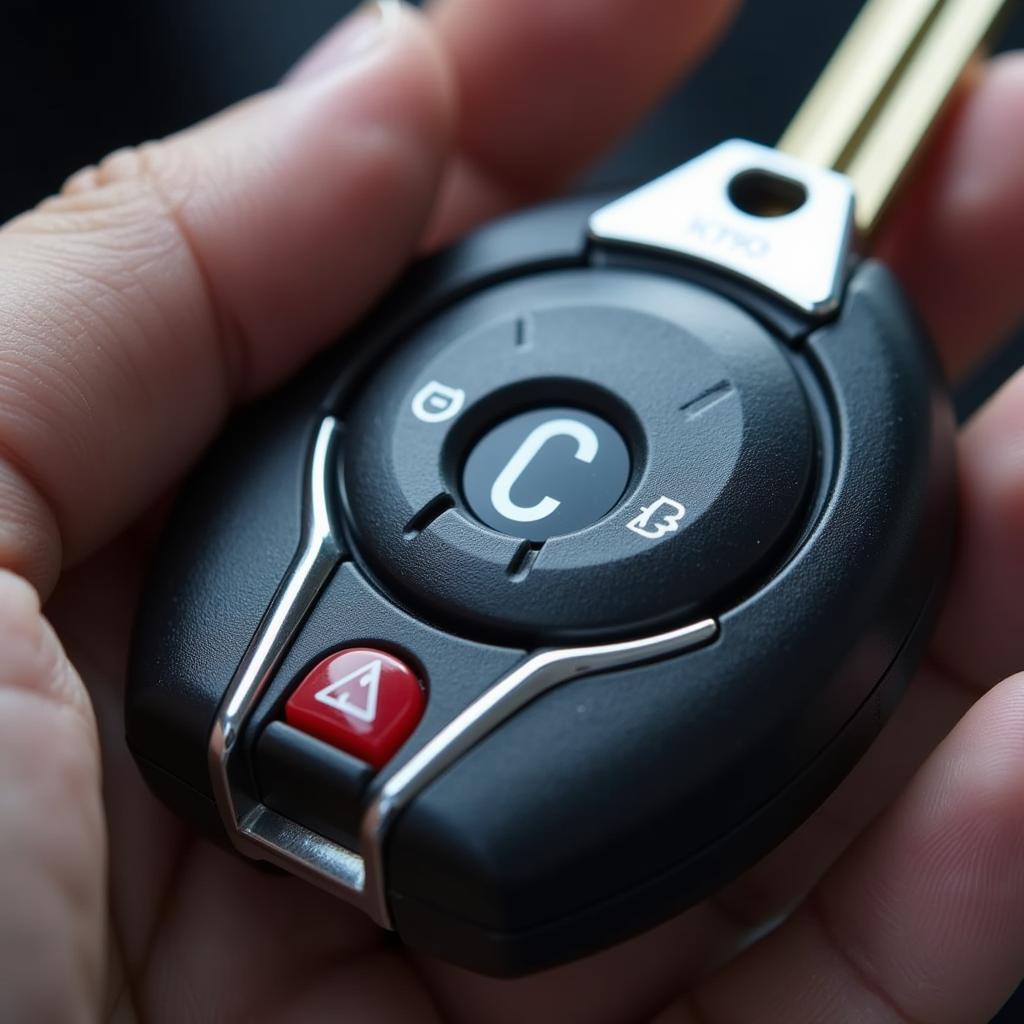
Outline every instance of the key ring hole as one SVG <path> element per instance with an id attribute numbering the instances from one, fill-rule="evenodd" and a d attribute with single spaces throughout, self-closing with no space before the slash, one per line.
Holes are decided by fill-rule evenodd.
<path id="1" fill-rule="evenodd" d="M 775 218 L 788 215 L 798 210 L 808 201 L 808 189 L 800 182 L 759 169 L 742 171 L 733 178 L 728 187 L 728 194 L 731 201 L 742 212 L 758 218 Z"/>

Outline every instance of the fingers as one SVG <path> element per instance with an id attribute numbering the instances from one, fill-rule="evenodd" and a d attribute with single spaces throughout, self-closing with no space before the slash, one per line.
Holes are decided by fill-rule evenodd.
<path id="1" fill-rule="evenodd" d="M 755 866 L 716 895 L 713 901 L 736 921 L 758 928 L 787 912 L 804 897 L 863 830 L 897 797 L 924 761 L 968 710 L 975 695 L 937 670 L 926 666 L 919 671 L 889 723 L 850 773 L 815 813 Z"/>
<path id="2" fill-rule="evenodd" d="M 452 103 L 447 68 L 423 18 L 407 11 L 365 23 L 355 46 L 317 76 L 254 99 L 190 131 L 134 151 L 118 153 L 72 180 L 63 194 L 0 231 L 0 564 L 22 570 L 42 590 L 50 585 L 62 559 L 76 560 L 110 536 L 147 505 L 182 471 L 224 416 L 230 400 L 265 389 L 307 359 L 381 292 L 414 247 L 428 215 L 447 148 Z"/>
<path id="3" fill-rule="evenodd" d="M 158 801 L 147 787 L 125 742 L 124 690 L 125 662 L 150 545 L 130 531 L 73 570 L 65 572 L 45 608 L 48 617 L 89 694 L 96 720 L 104 767 L 103 792 L 109 848 L 109 881 L 108 912 L 127 980 L 140 976 L 163 913 L 175 894 L 174 881 L 191 843 L 197 841 L 190 829 Z M 131 990 L 111 979 L 107 996 L 129 998 Z"/>
<path id="4" fill-rule="evenodd" d="M 190 1004 L 198 1008 L 198 1021 L 345 1021 L 387 1024 L 438 1024 L 429 1000 L 404 960 L 387 947 L 385 934 L 362 914 L 297 879 L 241 865 L 233 854 L 197 841 L 179 873 L 154 944 L 137 983 L 140 1020 L 169 1019 L 167 1009 L 182 1007 L 181 980 L 187 979 Z"/>
<path id="5" fill-rule="evenodd" d="M 5 980 L 0 989 L 0 1019 L 82 1021 L 97 1019 L 101 1003 L 105 964 L 105 836 L 99 792 L 100 770 L 95 728 L 82 685 L 66 659 L 56 637 L 40 614 L 37 595 L 27 583 L 0 569 L 0 778 L 4 779 L 0 795 L 0 946 Z"/>
<path id="6" fill-rule="evenodd" d="M 487 978 L 437 960 L 419 958 L 418 970 L 446 1020 L 454 1024 L 523 1024 L 621 1024 L 656 1012 L 684 982 L 725 961 L 737 948 L 737 930 L 734 924 L 706 904 L 622 944 L 579 961 L 519 979 L 508 980 Z"/>
<path id="7" fill-rule="evenodd" d="M 434 237 L 449 238 L 476 222 L 505 209 L 543 196 L 560 187 L 613 142 L 649 109 L 669 86 L 712 44 L 737 4 L 732 0 L 561 0 L 436 0 L 429 11 L 453 60 L 460 96 L 459 155 L 448 172 Z"/>
<path id="8" fill-rule="evenodd" d="M 950 373 L 958 378 L 1024 317 L 1024 291 L 1021 287 L 1021 268 L 1024 264 L 1024 190 L 1020 186 L 1024 163 L 1024 134 L 1018 130 L 1024 113 L 1024 54 L 1002 56 L 983 68 L 947 122 L 927 163 L 901 197 L 898 215 L 881 240 L 877 250 L 902 279 L 930 329 Z"/>
<path id="9" fill-rule="evenodd" d="M 903 796 L 847 854 L 788 923 L 660 1016 L 657 1024 L 751 1020 L 797 1024 L 822 1020 L 891 1021 L 918 1020 L 954 1024 L 988 1021 L 1017 985 L 1024 956 L 1024 675 L 1001 684 L 977 705 L 924 766 Z"/>
<path id="10" fill-rule="evenodd" d="M 939 662 L 980 690 L 1024 666 L 1024 602 L 1021 598 L 1021 584 L 1024 577 L 1024 370 L 1004 386 L 971 421 L 960 437 L 960 515 L 958 549 L 946 605 L 933 644 Z"/>

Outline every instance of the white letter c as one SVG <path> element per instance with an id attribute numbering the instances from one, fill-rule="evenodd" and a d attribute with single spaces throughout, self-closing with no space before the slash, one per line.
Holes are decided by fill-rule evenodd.
<path id="1" fill-rule="evenodd" d="M 577 441 L 576 460 L 591 464 L 598 451 L 599 443 L 596 433 L 588 426 L 573 419 L 554 419 L 538 426 L 524 440 L 498 476 L 491 489 L 490 498 L 493 507 L 505 518 L 518 522 L 534 522 L 550 516 L 562 503 L 558 500 L 547 495 L 531 507 L 523 507 L 511 499 L 511 489 L 543 446 L 550 440 L 559 436 L 568 436 Z"/>

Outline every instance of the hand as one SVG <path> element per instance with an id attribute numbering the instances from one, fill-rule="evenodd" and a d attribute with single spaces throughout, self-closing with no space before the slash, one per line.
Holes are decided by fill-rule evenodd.
<path id="1" fill-rule="evenodd" d="M 115 154 L 0 232 L 0 567 L 0 833 L 0 1018 L 23 1020 L 256 1020 L 622 1022 L 985 1021 L 1010 993 L 1024 968 L 1024 675 L 993 685 L 1024 663 L 1024 374 L 1007 385 L 963 432 L 960 545 L 947 606 L 928 661 L 884 735 L 819 813 L 745 877 L 715 898 L 632 942 L 577 964 L 518 982 L 490 981 L 402 950 L 356 912 L 291 878 L 266 875 L 196 838 L 147 793 L 124 745 L 121 705 L 128 634 L 152 531 L 147 511 L 174 485 L 236 404 L 274 387 L 369 306 L 418 248 L 448 238 L 487 216 L 554 191 L 633 122 L 713 39 L 729 4 L 707 0 L 439 0 L 426 19 L 408 10 L 364 11 L 327 39 L 284 85 L 168 140 Z M 951 117 L 881 248 L 929 323 L 950 372 L 958 377 L 1024 314 L 1024 135 L 1024 60 L 1013 56 L 990 64 Z"/>

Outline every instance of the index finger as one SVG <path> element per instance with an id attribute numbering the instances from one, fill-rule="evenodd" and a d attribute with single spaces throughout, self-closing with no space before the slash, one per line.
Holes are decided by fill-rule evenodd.
<path id="1" fill-rule="evenodd" d="M 728 23 L 736 0 L 558 0 L 435 0 L 428 9 L 455 69 L 460 102 L 457 155 L 448 171 L 433 236 L 443 240 L 502 210 L 541 198 L 558 189 L 619 138 L 705 53 Z"/>
<path id="2" fill-rule="evenodd" d="M 900 202 L 900 207 L 880 242 L 878 252 L 902 280 L 928 326 L 950 375 L 960 378 L 1017 325 L 1024 314 L 1024 289 L 1020 288 L 1024 259 L 1024 191 L 1021 187 L 1021 172 L 1024 167 L 1024 134 L 1018 129 L 1024 114 L 1024 55 L 1016 53 L 999 57 L 980 68 L 947 120 Z"/>

